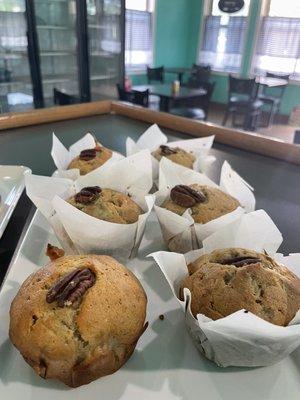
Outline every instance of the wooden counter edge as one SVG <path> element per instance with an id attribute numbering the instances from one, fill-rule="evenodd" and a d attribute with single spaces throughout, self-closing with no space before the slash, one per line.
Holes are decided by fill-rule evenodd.
<path id="1" fill-rule="evenodd" d="M 203 122 L 176 116 L 166 113 L 135 106 L 120 102 L 111 102 L 111 111 L 116 114 L 139 120 L 145 122 L 152 123 L 156 123 L 160 126 L 177 131 L 182 132 L 195 136 L 202 137 L 210 135 L 215 135 L 215 141 L 224 144 L 244 150 L 286 161 L 300 165 L 300 146 L 267 137 L 257 133 L 240 131 L 213 124 L 208 122 Z"/>
<path id="2" fill-rule="evenodd" d="M 111 113 L 110 112 L 111 108 L 111 101 L 106 100 L 104 101 L 100 101 L 63 106 L 32 110 L 28 111 L 4 114 L 0 115 L 0 135 L 2 130 L 11 129 L 24 126 L 36 125 L 46 123 L 78 118 Z"/>

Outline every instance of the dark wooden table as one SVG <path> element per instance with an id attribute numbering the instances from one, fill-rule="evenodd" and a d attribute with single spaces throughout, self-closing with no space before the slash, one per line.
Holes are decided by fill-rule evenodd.
<path id="1" fill-rule="evenodd" d="M 53 131 L 67 147 L 81 138 L 86 132 L 93 132 L 103 145 L 114 150 L 125 153 L 125 143 L 128 136 L 135 140 L 149 127 L 150 123 L 140 121 L 142 114 L 158 115 L 153 122 L 174 121 L 174 128 L 184 130 L 189 124 L 194 125 L 204 126 L 207 135 L 217 133 L 217 128 L 210 125 L 186 121 L 180 125 L 178 117 L 169 116 L 134 107 L 123 106 L 124 115 L 108 114 L 71 119 L 64 121 L 50 122 L 0 131 L 0 159 L 2 164 L 22 164 L 30 167 L 35 174 L 50 175 L 54 171 L 55 167 L 50 154 Z M 254 187 L 257 201 L 257 209 L 263 208 L 268 212 L 284 236 L 284 242 L 280 249 L 283 253 L 300 252 L 300 246 L 299 240 L 300 234 L 300 187 L 299 183 L 300 171 L 300 166 L 222 144 L 215 143 L 211 152 L 217 159 L 208 172 L 211 178 L 218 181 L 222 163 L 226 160 Z M 21 198 L 10 222 L 4 234 L 0 240 L 0 252 L 1 266 L 0 282 L 4 275 L 23 229 L 27 227 L 33 211 L 28 215 L 31 206 L 29 201 L 24 194 Z M 189 135 L 169 129 L 162 129 L 170 141 L 190 138 Z M 65 114 L 71 115 L 68 107 L 61 107 Z M 227 138 L 230 130 L 226 130 Z"/>
<path id="2" fill-rule="evenodd" d="M 172 103 L 176 101 L 177 103 L 181 100 L 186 100 L 204 96 L 205 96 L 207 92 L 204 88 L 194 89 L 190 88 L 181 86 L 178 93 L 174 94 L 172 91 L 172 84 L 154 84 L 152 85 L 139 85 L 133 86 L 132 90 L 142 91 L 149 90 L 150 94 L 160 96 L 160 111 L 169 112 L 171 107 Z"/>
<path id="3" fill-rule="evenodd" d="M 186 73 L 190 73 L 192 69 L 193 68 L 185 67 L 165 67 L 164 70 L 167 73 L 176 74 L 177 76 L 178 81 L 179 79 L 180 84 L 182 84 L 182 79 L 184 74 Z"/>

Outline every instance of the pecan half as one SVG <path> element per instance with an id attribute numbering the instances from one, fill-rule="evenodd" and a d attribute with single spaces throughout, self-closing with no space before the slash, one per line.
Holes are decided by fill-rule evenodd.
<path id="1" fill-rule="evenodd" d="M 162 156 L 163 155 L 167 155 L 176 154 L 177 152 L 177 150 L 169 147 L 170 146 L 162 145 L 160 147 Z"/>
<path id="2" fill-rule="evenodd" d="M 86 204 L 88 204 L 96 200 L 99 196 L 101 192 L 101 188 L 98 186 L 93 186 L 91 187 L 86 187 L 82 189 L 81 190 L 80 192 L 75 195 L 75 201 L 79 203 Z"/>
<path id="3" fill-rule="evenodd" d="M 220 264 L 225 265 L 233 265 L 237 267 L 242 267 L 246 265 L 256 264 L 257 263 L 261 262 L 261 259 L 257 258 L 258 257 L 240 256 L 242 257 L 237 257 L 227 260 L 224 261 Z"/>
<path id="4" fill-rule="evenodd" d="M 46 296 L 46 301 L 49 303 L 56 301 L 58 306 L 61 307 L 72 304 L 77 300 L 83 296 L 87 289 L 94 285 L 95 281 L 95 276 L 93 272 L 87 268 L 82 269 L 78 269 L 66 275 L 62 278 L 55 284 L 51 287 Z"/>
<path id="5" fill-rule="evenodd" d="M 96 157 L 96 149 L 94 148 L 92 149 L 88 149 L 81 151 L 79 157 L 81 160 L 88 161 Z"/>
<path id="6" fill-rule="evenodd" d="M 196 190 L 188 186 L 184 185 L 178 185 L 171 189 L 170 195 L 171 199 L 177 204 L 183 207 L 191 207 L 199 203 L 206 201 L 206 197 L 202 191 L 198 190 Z"/>
<path id="7" fill-rule="evenodd" d="M 49 260 L 53 261 L 65 255 L 65 251 L 64 250 L 52 245 L 49 242 L 47 245 L 46 255 L 51 259 Z"/>

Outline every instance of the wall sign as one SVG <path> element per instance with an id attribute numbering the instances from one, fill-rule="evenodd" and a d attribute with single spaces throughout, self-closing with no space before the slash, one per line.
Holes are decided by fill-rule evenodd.
<path id="1" fill-rule="evenodd" d="M 241 10 L 243 8 L 244 4 L 244 0 L 220 0 L 218 4 L 219 9 L 224 12 L 227 13 L 234 13 Z"/>

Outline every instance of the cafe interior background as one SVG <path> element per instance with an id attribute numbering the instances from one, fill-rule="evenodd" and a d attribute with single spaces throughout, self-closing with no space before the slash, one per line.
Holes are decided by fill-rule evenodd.
<path id="1" fill-rule="evenodd" d="M 73 0 L 48 1 L 0 0 L 0 52 L 1 56 L 0 73 L 0 109 L 1 113 L 93 101 L 98 99 L 117 98 L 147 107 L 198 120 L 204 120 L 220 125 L 233 126 L 246 132 L 252 131 L 290 143 L 300 144 L 300 2 L 293 0 L 249 0 L 229 2 L 216 0 Z M 228 8 L 228 3 L 233 4 L 233 9 Z"/>

